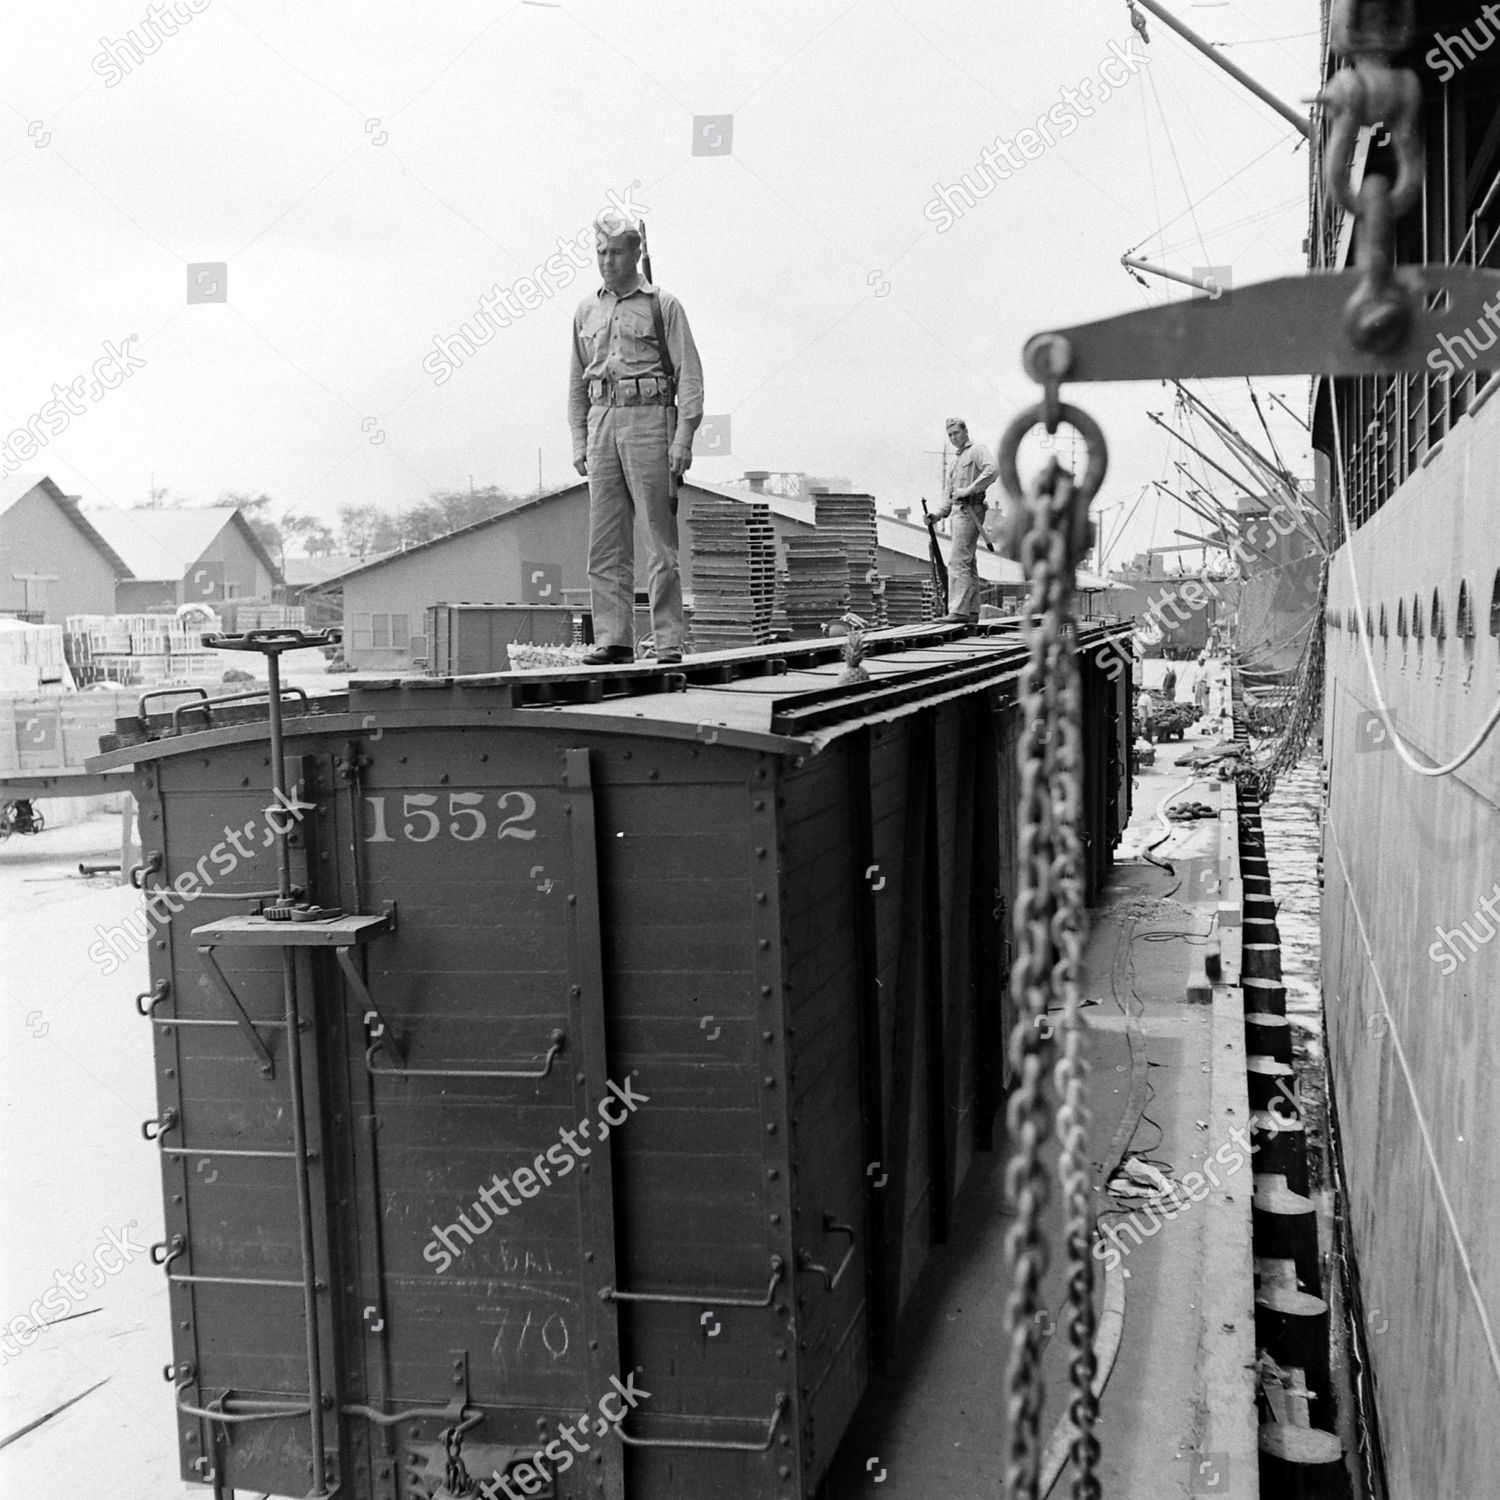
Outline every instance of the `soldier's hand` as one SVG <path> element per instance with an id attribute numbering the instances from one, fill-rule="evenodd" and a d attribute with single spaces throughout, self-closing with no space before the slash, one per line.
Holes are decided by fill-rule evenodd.
<path id="1" fill-rule="evenodd" d="M 692 463 L 692 450 L 690 445 L 674 445 L 670 449 L 669 458 L 671 470 L 673 477 L 680 479 Z"/>
<path id="2" fill-rule="evenodd" d="M 579 457 L 574 459 L 574 467 L 577 473 L 581 476 L 587 476 L 587 462 L 586 457 Z"/>

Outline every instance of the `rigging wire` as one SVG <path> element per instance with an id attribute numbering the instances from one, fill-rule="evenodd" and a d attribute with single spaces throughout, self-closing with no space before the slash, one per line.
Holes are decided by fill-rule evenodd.
<path id="1" fill-rule="evenodd" d="M 1378 680 L 1365 621 L 1365 615 L 1354 556 L 1353 532 L 1350 523 L 1343 462 L 1341 425 L 1339 420 L 1337 395 L 1331 391 L 1330 408 L 1333 420 L 1334 462 L 1351 586 L 1354 597 L 1357 630 L 1370 684 L 1375 696 L 1379 715 L 1393 745 L 1404 764 L 1416 774 L 1429 777 L 1447 776 L 1462 767 L 1481 747 L 1500 721 L 1500 697 L 1470 744 L 1448 763 L 1424 766 L 1414 759 L 1405 741 L 1396 730 Z"/>
<path id="2" fill-rule="evenodd" d="M 1246 228 L 1263 220 L 1282 215 L 1290 208 L 1302 202 L 1301 198 L 1291 198 L 1252 212 L 1222 224 L 1212 226 L 1208 232 L 1218 238 L 1235 230 Z M 1192 236 L 1158 245 L 1154 253 L 1166 257 L 1177 251 L 1190 247 L 1193 243 Z"/>
<path id="3" fill-rule="evenodd" d="M 1151 485 L 1148 481 L 1142 488 L 1128 514 L 1122 520 L 1112 533 L 1107 547 L 1101 555 L 1101 565 L 1103 560 L 1119 543 L 1129 522 L 1134 516 Z"/>
<path id="4" fill-rule="evenodd" d="M 1258 154 L 1229 176 L 1210 189 L 1197 200 L 1165 222 L 1161 222 L 1158 208 L 1158 228 L 1155 236 L 1150 236 L 1129 249 L 1127 254 L 1149 243 L 1151 239 L 1159 236 L 1165 231 L 1232 183 L 1240 176 L 1284 144 L 1284 140 L 1280 140 Z M 1142 96 L 1143 112 L 1144 108 L 1144 96 Z M 1147 140 L 1149 154 L 1149 133 Z"/>
<path id="5" fill-rule="evenodd" d="M 1185 120 L 1201 148 L 1203 156 L 1218 168 L 1222 151 L 1221 143 L 1212 141 L 1206 136 L 1198 118 L 1199 111 L 1194 110 L 1185 98 L 1176 76 L 1171 70 L 1164 74 L 1165 87 L 1173 94 L 1175 110 L 1174 119 Z M 1235 186 L 1234 197 L 1246 210 L 1253 206 L 1253 201 L 1242 187 Z"/>
<path id="6" fill-rule="evenodd" d="M 1223 41 L 1212 44 L 1219 48 L 1229 48 L 1237 46 L 1252 45 L 1298 39 L 1321 35 L 1321 31 L 1308 31 L 1300 33 L 1245 39 L 1234 41 Z"/>
<path id="7" fill-rule="evenodd" d="M 1170 126 L 1154 77 L 1148 73 L 1147 80 L 1161 119 L 1168 146 L 1182 189 L 1184 198 L 1188 200 L 1191 219 L 1206 265 L 1210 264 L 1210 258 L 1195 209 L 1192 205 L 1192 195 L 1187 184 Z"/>
<path id="8" fill-rule="evenodd" d="M 1162 227 L 1159 194 L 1154 164 L 1154 153 L 1152 148 L 1149 116 L 1144 91 L 1137 90 L 1140 99 L 1143 119 L 1143 138 L 1145 143 L 1148 166 L 1148 173 L 1151 183 L 1154 212 L 1158 227 L 1157 234 L 1159 235 Z"/>
<path id="9" fill-rule="evenodd" d="M 1233 43 L 1216 43 L 1217 46 L 1252 45 L 1269 42 L 1278 44 L 1277 49 L 1295 66 L 1300 77 L 1307 64 L 1307 58 L 1299 58 L 1289 49 L 1279 44 L 1285 40 L 1302 39 L 1314 36 L 1321 36 L 1321 29 L 1280 37 L 1271 37 L 1247 8 L 1240 8 L 1237 12 L 1240 17 L 1260 33 L 1259 37 Z"/>
<path id="10" fill-rule="evenodd" d="M 1171 34 L 1170 40 L 1188 63 L 1233 97 L 1239 103 L 1246 103 L 1242 85 L 1233 81 L 1213 62 L 1177 35 Z M 1293 141 L 1293 151 L 1300 150 L 1307 140 L 1298 130 Z M 1303 61 L 1296 60 L 1299 72 L 1306 66 Z"/>

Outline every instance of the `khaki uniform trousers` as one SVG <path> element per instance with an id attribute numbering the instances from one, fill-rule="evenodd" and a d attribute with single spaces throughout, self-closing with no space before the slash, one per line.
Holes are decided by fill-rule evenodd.
<path id="1" fill-rule="evenodd" d="M 952 543 L 949 564 L 949 595 L 948 612 L 977 620 L 980 610 L 980 585 L 977 569 L 977 551 L 984 511 L 972 505 L 956 502 L 952 512 Z"/>
<path id="2" fill-rule="evenodd" d="M 607 647 L 634 647 L 635 524 L 638 506 L 644 517 L 648 551 L 648 585 L 656 650 L 681 652 L 684 641 L 683 605 L 678 561 L 679 539 L 676 498 L 667 455 L 676 424 L 676 408 L 657 405 L 621 406 L 593 405 L 589 410 L 587 460 L 590 501 L 589 567 L 595 643 Z"/>

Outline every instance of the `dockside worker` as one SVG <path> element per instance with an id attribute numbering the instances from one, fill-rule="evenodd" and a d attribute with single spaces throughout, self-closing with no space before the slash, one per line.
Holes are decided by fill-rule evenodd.
<path id="1" fill-rule="evenodd" d="M 979 619 L 980 593 L 977 572 L 977 552 L 987 500 L 984 493 L 997 477 L 995 460 L 987 448 L 971 441 L 965 421 L 951 418 L 946 423 L 947 437 L 957 453 L 948 477 L 946 502 L 929 514 L 929 525 L 953 512 L 952 547 L 949 562 L 949 608 L 942 620 L 972 624 Z"/>
<path id="2" fill-rule="evenodd" d="M 678 560 L 677 483 L 691 463 L 693 436 L 703 417 L 702 368 L 685 312 L 674 296 L 646 282 L 636 269 L 642 245 L 639 223 L 617 209 L 607 209 L 594 222 L 602 287 L 580 304 L 573 318 L 568 407 L 576 471 L 588 477 L 590 496 L 589 562 L 595 647 L 584 659 L 591 664 L 624 663 L 634 659 L 634 537 L 636 508 L 643 510 L 648 534 L 648 581 L 656 659 L 667 664 L 682 661 L 684 624 Z"/>

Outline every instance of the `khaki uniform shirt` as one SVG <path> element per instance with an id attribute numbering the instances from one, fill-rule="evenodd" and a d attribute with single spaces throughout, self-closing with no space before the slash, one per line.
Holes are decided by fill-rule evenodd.
<path id="1" fill-rule="evenodd" d="M 650 302 L 650 293 L 656 290 L 676 381 L 677 443 L 690 443 L 703 415 L 703 381 L 701 363 L 684 309 L 674 296 L 640 279 L 634 289 L 620 297 L 602 286 L 580 304 L 574 315 L 568 411 L 576 459 L 586 456 L 590 380 L 649 377 L 665 378 L 666 370 L 661 359 Z"/>
<path id="2" fill-rule="evenodd" d="M 994 458 L 984 446 L 972 441 L 956 455 L 952 468 L 949 472 L 946 508 L 936 514 L 947 515 L 955 504 L 981 505 L 984 501 L 984 492 L 995 480 L 998 473 Z"/>

